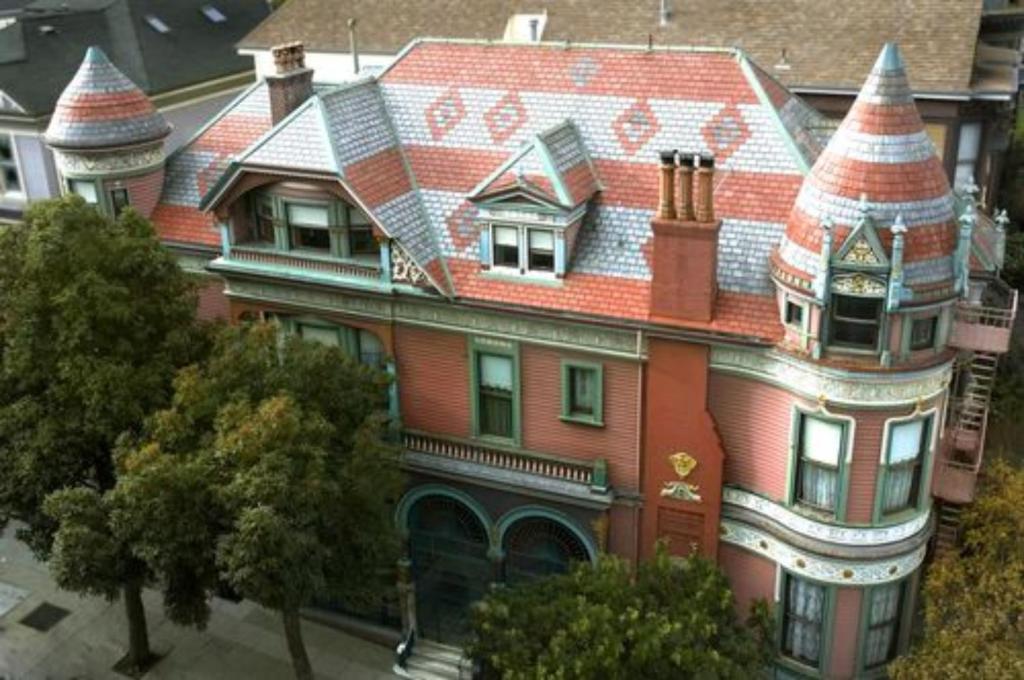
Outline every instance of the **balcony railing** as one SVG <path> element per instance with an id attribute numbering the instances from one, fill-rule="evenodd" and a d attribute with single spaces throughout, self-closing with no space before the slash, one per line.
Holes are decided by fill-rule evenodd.
<path id="1" fill-rule="evenodd" d="M 1018 300 L 1018 292 L 1014 289 L 1008 289 L 1003 304 L 995 306 L 962 302 L 957 304 L 950 344 L 965 349 L 984 352 L 1004 353 L 1008 351 L 1010 344 L 1010 338 L 1016 315 Z"/>
<path id="2" fill-rule="evenodd" d="M 593 491 L 603 493 L 608 491 L 607 465 L 603 459 L 587 462 L 560 458 L 454 438 L 444 438 L 416 431 L 405 431 L 402 436 L 404 448 L 433 456 L 538 476 L 588 486 Z"/>
<path id="3" fill-rule="evenodd" d="M 230 252 L 229 259 L 241 262 L 248 262 L 256 264 L 292 268 L 326 273 L 346 277 L 351 277 L 375 280 L 381 278 L 381 271 L 379 267 L 374 265 L 326 258 L 321 256 L 309 255 L 299 255 L 256 248 L 234 246 Z"/>
<path id="4" fill-rule="evenodd" d="M 987 430 L 989 407 L 987 401 L 969 398 L 955 400 L 951 410 L 950 426 L 947 431 L 934 471 L 933 492 L 935 496 L 951 503 L 961 504 L 973 502 L 978 475 L 982 463 Z"/>

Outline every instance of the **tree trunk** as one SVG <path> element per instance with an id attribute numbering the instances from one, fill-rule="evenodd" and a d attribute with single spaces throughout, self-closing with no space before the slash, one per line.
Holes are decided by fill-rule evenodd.
<path id="1" fill-rule="evenodd" d="M 282 611 L 284 629 L 289 650 L 297 680 L 313 680 L 313 674 L 311 666 L 302 637 L 300 617 L 297 609 L 286 609 Z"/>
<path id="2" fill-rule="evenodd" d="M 123 594 L 129 631 L 129 640 L 128 663 L 132 668 L 141 669 L 146 667 L 151 658 L 146 617 L 142 597 L 142 579 L 132 579 L 124 584 Z"/>

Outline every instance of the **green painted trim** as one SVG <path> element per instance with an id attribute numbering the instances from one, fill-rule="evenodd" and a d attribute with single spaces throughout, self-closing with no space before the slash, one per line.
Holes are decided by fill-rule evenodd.
<path id="1" fill-rule="evenodd" d="M 564 421 L 599 427 L 604 427 L 603 416 L 603 364 L 573 359 L 562 359 L 561 364 L 561 419 Z M 574 415 L 570 410 L 571 400 L 571 369 L 593 370 L 596 374 L 596 395 L 593 416 Z"/>
<path id="2" fill-rule="evenodd" d="M 790 672 L 794 672 L 810 677 L 818 677 L 827 676 L 831 665 L 837 592 L 839 586 L 790 572 L 780 565 L 781 579 L 776 579 L 779 588 L 776 604 L 776 647 L 778 654 L 775 662 Z M 783 638 L 785 633 L 783 624 L 788 590 L 788 581 L 792 577 L 824 588 L 825 597 L 821 628 L 821 657 L 817 667 L 812 667 L 785 656 L 782 651 Z"/>
<path id="3" fill-rule="evenodd" d="M 461 503 L 467 507 L 477 518 L 483 527 L 488 539 L 488 548 L 493 549 L 497 544 L 495 526 L 488 513 L 481 503 L 464 491 L 442 484 L 433 483 L 418 486 L 406 492 L 401 499 L 395 509 L 395 522 L 401 537 L 407 540 L 409 536 L 409 514 L 416 503 L 423 498 L 436 495 L 446 497 Z"/>
<path id="4" fill-rule="evenodd" d="M 469 337 L 469 361 L 471 418 L 473 437 L 481 439 L 506 444 L 510 443 L 517 447 L 521 446 L 521 389 L 519 347 L 517 342 L 481 337 Z M 505 438 L 482 434 L 480 428 L 479 397 L 479 357 L 482 354 L 503 355 L 511 358 L 513 377 L 512 404 L 512 438 Z"/>
<path id="5" fill-rule="evenodd" d="M 519 520 L 535 517 L 539 517 L 550 520 L 564 526 L 578 538 L 584 546 L 592 563 L 596 562 L 599 552 L 595 541 L 577 525 L 576 521 L 568 515 L 552 508 L 536 505 L 519 506 L 500 517 L 495 526 L 495 536 L 496 544 L 504 558 L 504 538 L 507 531 Z"/>
<path id="6" fill-rule="evenodd" d="M 935 431 L 938 408 L 933 408 L 921 413 L 915 413 L 907 417 L 890 418 L 885 421 L 883 429 L 883 448 L 879 462 L 873 503 L 872 518 L 873 525 L 899 524 L 913 517 L 930 511 L 931 503 L 931 475 L 935 446 Z M 882 509 L 885 483 L 889 470 L 889 462 L 891 442 L 891 432 L 894 425 L 915 421 L 926 420 L 923 433 L 924 443 L 924 450 L 921 457 L 918 496 L 907 509 L 885 514 Z"/>
<path id="7" fill-rule="evenodd" d="M 799 443 L 803 418 L 808 417 L 839 424 L 842 428 L 839 459 L 837 468 L 836 491 L 836 503 L 831 518 L 817 512 L 812 512 L 809 516 L 821 519 L 831 519 L 841 523 L 845 522 L 849 490 L 849 469 L 851 465 L 852 449 L 855 424 L 855 419 L 848 417 L 812 411 L 799 405 L 794 405 L 789 439 L 790 455 L 787 467 L 787 476 L 786 505 L 798 512 L 803 506 L 797 502 L 797 485 L 796 478 L 799 473 L 800 448 Z"/>

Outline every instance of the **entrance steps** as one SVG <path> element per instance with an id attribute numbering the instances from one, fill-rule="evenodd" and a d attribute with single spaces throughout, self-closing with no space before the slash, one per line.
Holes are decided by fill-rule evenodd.
<path id="1" fill-rule="evenodd" d="M 472 664 L 460 648 L 425 640 L 416 640 L 412 653 L 405 662 L 404 668 L 396 665 L 393 670 L 397 676 L 414 680 L 472 680 Z"/>

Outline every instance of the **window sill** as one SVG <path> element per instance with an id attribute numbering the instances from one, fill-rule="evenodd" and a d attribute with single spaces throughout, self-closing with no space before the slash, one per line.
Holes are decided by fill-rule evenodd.
<path id="1" fill-rule="evenodd" d="M 563 286 L 563 279 L 557 277 L 553 274 L 523 273 L 519 273 L 518 269 L 495 267 L 489 269 L 483 270 L 479 273 L 482 277 L 499 281 L 508 282 L 532 284 L 559 288 Z"/>
<path id="2" fill-rule="evenodd" d="M 567 423 L 583 425 L 598 428 L 604 428 L 604 421 L 585 417 L 562 414 L 560 420 Z"/>
<path id="3" fill-rule="evenodd" d="M 775 664 L 786 672 L 795 674 L 801 678 L 819 678 L 821 673 L 820 667 L 813 667 L 784 655 L 780 651 Z"/>
<path id="4" fill-rule="evenodd" d="M 835 523 L 841 523 L 842 521 L 837 515 L 835 511 L 831 511 L 818 508 L 798 502 L 788 504 L 789 509 L 798 514 L 803 516 L 820 522 Z"/>
<path id="5" fill-rule="evenodd" d="M 505 437 L 494 435 L 476 433 L 478 434 L 474 434 L 474 439 L 480 442 L 496 446 L 511 447 L 516 449 L 520 448 L 520 443 L 517 437 Z"/>

